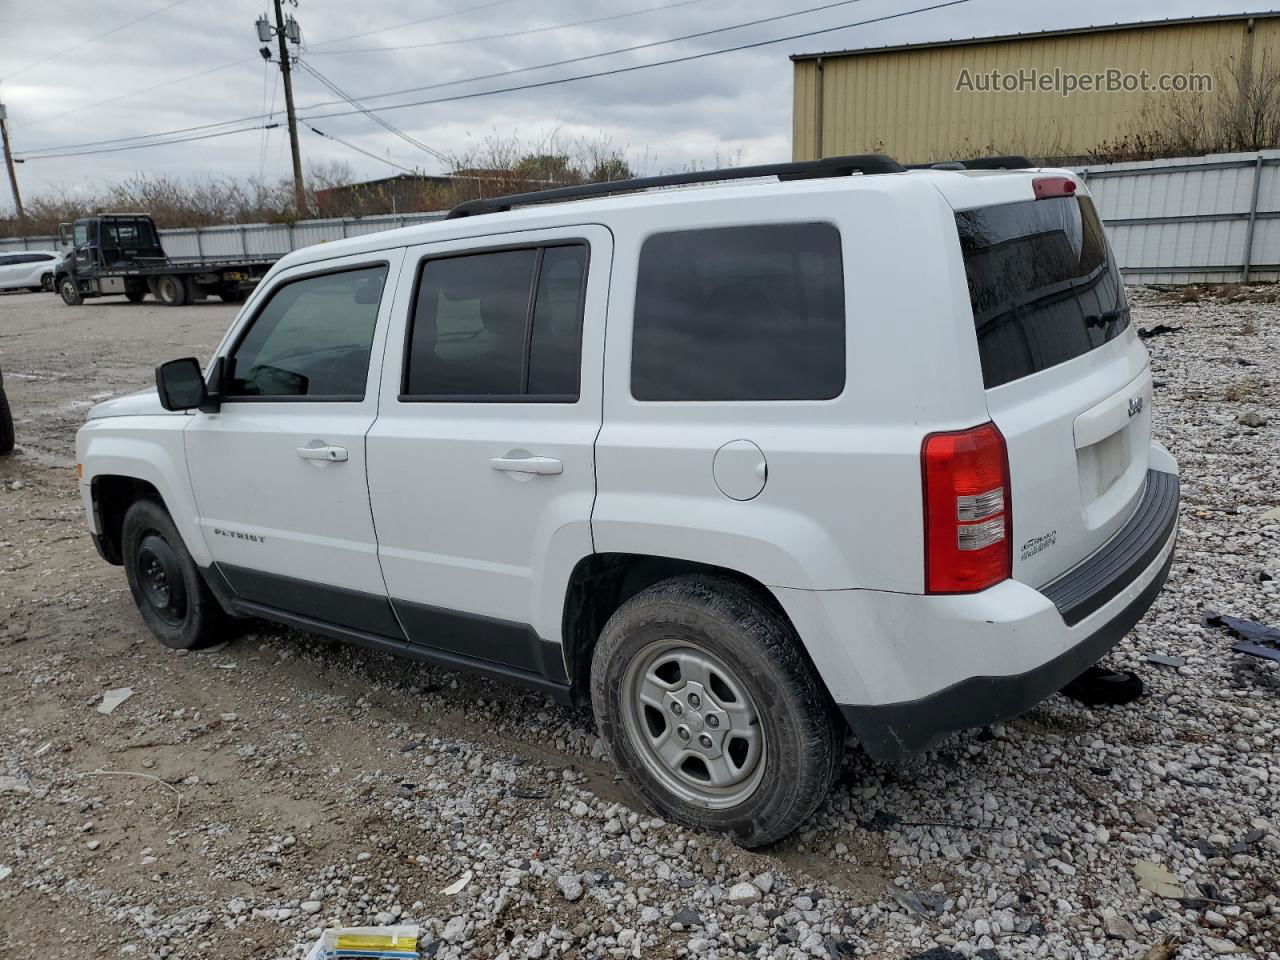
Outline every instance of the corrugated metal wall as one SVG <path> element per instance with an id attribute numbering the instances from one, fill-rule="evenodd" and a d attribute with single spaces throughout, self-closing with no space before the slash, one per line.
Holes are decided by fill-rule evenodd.
<path id="1" fill-rule="evenodd" d="M 159 230 L 165 253 L 172 258 L 210 258 L 279 256 L 305 246 L 442 219 L 446 212 L 393 215 L 301 221 L 294 224 L 253 224 Z M 31 249 L 59 250 L 60 244 L 57 236 L 33 236 L 24 238 L 0 238 L 0 251 Z"/>
<path id="2" fill-rule="evenodd" d="M 1261 152 L 1159 160 L 1075 168 L 1085 179 L 1107 226 L 1113 249 L 1129 283 L 1234 282 L 1247 275 L 1252 280 L 1280 281 L 1280 149 Z"/>
<path id="3" fill-rule="evenodd" d="M 1075 168 L 1087 181 L 1107 228 L 1119 262 L 1128 283 L 1232 282 L 1244 278 L 1246 262 L 1250 279 L 1280 281 L 1280 149 L 1255 153 L 1218 155 Z M 251 225 L 160 231 L 165 251 L 174 258 L 279 255 L 300 247 L 441 218 L 443 212 L 340 220 L 303 221 L 293 225 Z M 0 250 L 58 249 L 56 237 L 32 237 L 24 239 L 0 239 Z"/>
<path id="4" fill-rule="evenodd" d="M 1280 19 L 1254 19 L 1251 35 L 1247 18 L 1173 25 L 1151 24 L 1136 28 L 932 46 L 797 59 L 794 66 L 793 157 L 797 159 L 881 151 L 904 163 L 931 162 L 982 155 L 1015 153 L 1044 158 L 1083 158 L 1104 144 L 1120 142 L 1154 125 L 1175 95 L 1150 92 L 1077 92 L 1068 97 L 1048 91 L 991 92 L 957 91 L 957 81 L 965 68 L 973 75 L 998 70 L 1006 74 L 1029 69 L 1091 74 L 1114 68 L 1135 74 L 1145 69 L 1151 76 L 1196 72 L 1212 74 L 1216 91 L 1237 89 L 1231 73 L 1247 63 L 1259 70 L 1265 58 L 1273 70 L 1280 50 Z"/>

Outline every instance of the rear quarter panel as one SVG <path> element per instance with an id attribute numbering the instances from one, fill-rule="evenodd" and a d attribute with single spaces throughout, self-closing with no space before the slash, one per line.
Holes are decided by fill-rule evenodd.
<path id="1" fill-rule="evenodd" d="M 794 185 L 786 194 L 753 198 L 747 213 L 740 198 L 664 210 L 660 204 L 625 211 L 616 218 L 615 282 L 610 304 L 605 353 L 605 421 L 596 446 L 598 493 L 592 524 L 596 550 L 643 553 L 692 560 L 738 570 L 768 585 L 823 590 L 863 587 L 919 593 L 923 585 L 920 444 L 925 432 L 971 426 L 987 420 L 972 324 L 956 322 L 968 305 L 952 210 L 930 183 L 903 174 Z M 847 319 L 845 389 L 831 401 L 737 402 L 639 402 L 630 391 L 632 326 L 639 252 L 647 236 L 668 230 L 737 226 L 753 222 L 828 222 L 840 229 Z M 719 491 L 711 473 L 715 451 L 727 442 L 743 438 L 758 444 L 768 461 L 765 490 L 750 501 L 731 500 Z"/>

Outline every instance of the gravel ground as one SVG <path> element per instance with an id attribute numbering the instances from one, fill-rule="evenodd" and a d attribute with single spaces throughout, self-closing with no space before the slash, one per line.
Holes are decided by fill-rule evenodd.
<path id="1" fill-rule="evenodd" d="M 800 833 L 757 853 L 662 823 L 619 782 L 586 712 L 557 706 L 524 691 L 255 624 L 217 650 L 181 656 L 156 644 L 137 617 L 120 571 L 99 562 L 85 534 L 72 472 L 73 434 L 90 402 L 147 385 L 155 362 L 192 353 L 206 357 L 234 313 L 220 304 L 174 309 L 106 301 L 71 310 L 49 295 L 0 296 L 0 354 L 22 449 L 0 466 L 0 957 L 297 957 L 324 924 L 418 922 L 428 957 L 787 957 L 1196 958 L 1233 954 L 1280 959 L 1280 665 L 1231 653 L 1229 635 L 1200 625 L 1204 607 L 1280 625 L 1280 519 L 1262 516 L 1280 502 L 1277 469 L 1279 305 L 1254 300 L 1181 302 L 1144 290 L 1135 295 L 1138 326 L 1181 328 L 1148 340 L 1156 370 L 1156 432 L 1182 463 L 1184 502 L 1181 542 L 1169 585 L 1148 616 L 1109 658 L 1144 677 L 1148 695 L 1124 707 L 1089 709 L 1057 696 L 1011 724 L 955 736 L 925 755 L 897 765 L 876 765 L 854 749 L 829 800 Z M 108 714 L 98 709 L 105 693 L 126 687 L 133 693 Z M 1186 660 L 1176 669 L 1146 661 L 1153 652 Z"/>

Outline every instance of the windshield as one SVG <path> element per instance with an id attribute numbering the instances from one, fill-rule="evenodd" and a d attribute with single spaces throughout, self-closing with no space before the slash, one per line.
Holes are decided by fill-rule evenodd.
<path id="1" fill-rule="evenodd" d="M 1117 337 L 1130 322 L 1122 283 L 1092 202 L 1088 197 L 1056 197 L 978 208 L 956 214 L 985 385 L 990 388 L 1016 380 L 1080 356 Z"/>

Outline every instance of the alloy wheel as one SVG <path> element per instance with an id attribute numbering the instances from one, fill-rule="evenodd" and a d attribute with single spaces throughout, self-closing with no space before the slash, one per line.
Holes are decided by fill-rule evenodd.
<path id="1" fill-rule="evenodd" d="M 762 716 L 747 689 L 719 658 L 692 641 L 670 638 L 654 642 L 640 651 L 629 663 L 623 677 L 621 695 L 624 730 L 644 765 L 668 790 L 688 802 L 710 808 L 726 808 L 742 803 L 759 785 L 765 768 L 766 754 Z"/>

